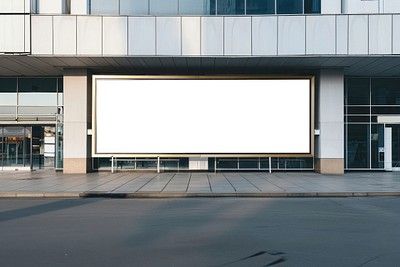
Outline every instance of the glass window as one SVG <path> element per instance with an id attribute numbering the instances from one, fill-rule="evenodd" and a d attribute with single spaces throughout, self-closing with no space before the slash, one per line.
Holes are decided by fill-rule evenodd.
<path id="1" fill-rule="evenodd" d="M 217 15 L 239 15 L 244 14 L 244 0 L 218 0 L 217 5 Z"/>
<path id="2" fill-rule="evenodd" d="M 7 92 L 16 92 L 17 90 L 17 79 L 15 78 L 0 78 L 0 93 Z"/>
<path id="3" fill-rule="evenodd" d="M 371 94 L 372 98 L 371 100 L 373 105 L 400 105 L 400 79 L 392 78 L 377 78 L 371 80 Z"/>
<path id="4" fill-rule="evenodd" d="M 147 15 L 149 12 L 149 1 L 147 0 L 120 0 L 120 11 L 121 15 Z"/>
<path id="5" fill-rule="evenodd" d="M 370 143 L 370 125 L 366 124 L 349 124 L 347 127 L 348 132 L 347 143 L 347 158 L 348 168 L 369 168 Z"/>
<path id="6" fill-rule="evenodd" d="M 210 13 L 208 14 L 212 15 L 216 15 L 216 1 L 218 0 L 210 0 Z"/>
<path id="7" fill-rule="evenodd" d="M 58 80 L 58 92 L 61 93 L 63 92 L 63 79 L 61 78 L 56 79 Z"/>
<path id="8" fill-rule="evenodd" d="M 277 0 L 277 13 L 280 14 L 302 14 L 303 12 L 303 0 Z"/>
<path id="9" fill-rule="evenodd" d="M 247 0 L 246 3 L 246 14 L 275 14 L 275 0 Z"/>
<path id="10" fill-rule="evenodd" d="M 179 0 L 179 14 L 184 15 L 205 15 L 210 14 L 210 0 Z"/>
<path id="11" fill-rule="evenodd" d="M 91 14 L 102 15 L 118 15 L 119 13 L 119 0 L 91 0 L 90 5 L 90 12 Z"/>
<path id="12" fill-rule="evenodd" d="M 150 3 L 150 14 L 153 15 L 159 15 L 157 14 L 166 15 L 174 15 L 178 14 L 178 0 L 151 0 Z"/>
<path id="13" fill-rule="evenodd" d="M 346 104 L 349 105 L 369 105 L 370 103 L 370 79 L 366 78 L 352 78 L 346 80 L 346 87 L 347 99 Z"/>
<path id="14" fill-rule="evenodd" d="M 53 92 L 57 92 L 57 79 L 55 78 L 19 78 L 18 83 L 18 91 L 21 92 Z"/>
<path id="15" fill-rule="evenodd" d="M 304 13 L 321 13 L 321 0 L 304 0 Z"/>
<path id="16" fill-rule="evenodd" d="M 19 104 L 21 106 L 57 106 L 57 93 L 20 93 L 18 94 Z"/>
<path id="17" fill-rule="evenodd" d="M 17 87 L 17 79 L 15 78 L 0 78 L 0 105 L 16 105 L 17 103 L 17 93 L 16 95 Z M 0 113 L 7 114 L 10 112 L 3 110 Z"/>

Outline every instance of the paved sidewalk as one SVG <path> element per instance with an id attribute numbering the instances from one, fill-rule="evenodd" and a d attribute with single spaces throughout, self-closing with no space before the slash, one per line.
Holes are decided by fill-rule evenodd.
<path id="1" fill-rule="evenodd" d="M 400 173 L 394 172 L 369 172 L 347 173 L 343 175 L 322 175 L 311 172 L 278 172 L 270 174 L 265 172 L 223 172 L 213 173 L 167 172 L 159 174 L 152 172 L 122 172 L 114 173 L 104 172 L 74 175 L 51 171 L 17 172 L 0 172 L 0 197 L 148 197 L 242 197 L 289 197 L 376 196 L 400 196 Z"/>

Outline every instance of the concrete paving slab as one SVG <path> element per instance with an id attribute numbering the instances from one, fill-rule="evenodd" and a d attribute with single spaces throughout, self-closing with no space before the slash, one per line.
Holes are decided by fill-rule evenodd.
<path id="1" fill-rule="evenodd" d="M 363 196 L 400 196 L 400 173 L 377 172 L 373 173 L 347 173 L 343 176 L 335 175 L 321 175 L 311 172 L 291 173 L 239 172 L 199 173 L 182 172 L 178 173 L 168 172 L 158 174 L 154 172 L 123 172 L 111 173 L 103 172 L 77 175 L 48 171 L 37 171 L 33 172 L 0 172 L 0 197 L 4 198 L 19 197 L 76 197 L 80 196 L 127 197 L 147 197 L 159 194 L 163 197 L 189 197 L 222 196 L 239 197 L 327 197 L 340 196 L 344 197 Z"/>

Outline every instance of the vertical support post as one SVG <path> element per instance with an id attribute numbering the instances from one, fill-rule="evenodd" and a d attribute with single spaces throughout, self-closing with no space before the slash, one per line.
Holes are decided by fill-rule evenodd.
<path id="1" fill-rule="evenodd" d="M 217 170 L 217 159 L 215 156 L 214 165 L 214 171 L 216 174 Z"/>
<path id="2" fill-rule="evenodd" d="M 158 155 L 157 160 L 157 173 L 160 173 L 160 158 Z"/>
<path id="3" fill-rule="evenodd" d="M 272 173 L 272 160 L 270 156 L 269 159 L 269 173 Z"/>
<path id="4" fill-rule="evenodd" d="M 384 132 L 384 167 L 385 171 L 391 171 L 393 170 L 392 159 L 392 128 L 390 127 L 386 127 L 385 125 Z"/>
<path id="5" fill-rule="evenodd" d="M 114 158 L 112 155 L 111 160 L 111 173 L 115 172 L 114 171 Z"/>

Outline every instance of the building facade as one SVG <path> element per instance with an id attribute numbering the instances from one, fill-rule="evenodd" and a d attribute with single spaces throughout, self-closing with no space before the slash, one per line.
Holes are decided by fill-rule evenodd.
<path id="1" fill-rule="evenodd" d="M 84 173 L 95 170 L 126 169 L 173 169 L 202 170 L 314 170 L 321 173 L 342 173 L 346 170 L 376 170 L 397 171 L 400 166 L 400 2 L 396 0 L 124 0 L 1 0 L 0 8 L 0 170 L 27 170 L 47 168 L 62 170 L 66 173 Z M 313 91 L 310 133 L 310 152 L 300 156 L 295 153 L 227 154 L 221 153 L 202 155 L 186 153 L 173 155 L 141 154 L 101 155 L 94 153 L 96 144 L 96 118 L 95 77 L 108 77 L 169 77 L 173 79 L 213 79 L 218 76 L 227 79 L 255 79 L 262 77 L 286 80 L 296 77 L 311 77 Z M 260 117 L 260 124 L 278 128 L 266 117 L 285 118 L 282 112 L 295 114 L 296 110 L 289 109 Z M 135 116 L 147 116 L 145 111 L 125 116 L 127 123 L 134 124 Z M 116 140 L 122 138 L 118 127 L 113 126 Z M 168 118 L 172 123 L 178 123 L 181 117 L 178 112 L 176 117 Z M 135 134 L 131 133 L 124 141 L 130 143 Z M 229 112 L 219 120 L 229 120 Z"/>

